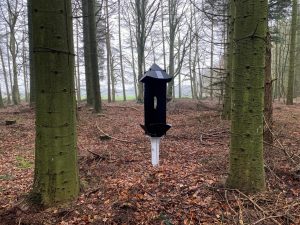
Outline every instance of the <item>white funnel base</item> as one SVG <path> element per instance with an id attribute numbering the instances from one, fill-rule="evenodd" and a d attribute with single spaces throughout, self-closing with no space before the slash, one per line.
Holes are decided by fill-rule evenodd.
<path id="1" fill-rule="evenodd" d="M 151 161 L 153 166 L 158 166 L 159 164 L 159 149 L 160 139 L 162 138 L 158 137 L 150 137 L 151 145 Z"/>

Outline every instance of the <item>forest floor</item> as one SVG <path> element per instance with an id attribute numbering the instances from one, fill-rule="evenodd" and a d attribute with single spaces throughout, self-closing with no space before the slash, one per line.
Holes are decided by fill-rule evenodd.
<path id="1" fill-rule="evenodd" d="M 225 189 L 224 184 L 227 175 L 230 131 L 229 130 L 230 123 L 221 119 L 219 111 L 215 110 L 216 106 L 206 101 L 202 102 L 190 100 L 176 100 L 168 105 L 167 122 L 173 125 L 161 142 L 160 167 L 152 167 L 151 162 L 150 141 L 144 134 L 140 126 L 143 121 L 143 106 L 132 102 L 104 103 L 104 110 L 102 114 L 95 114 L 88 107 L 82 106 L 78 112 L 78 145 L 81 191 L 78 201 L 46 209 L 30 207 L 23 198 L 30 191 L 33 180 L 34 150 L 34 111 L 27 106 L 11 107 L 0 110 L 0 224 L 8 225 L 13 224 L 61 224 L 163 224 L 167 225 L 176 224 L 190 225 L 195 224 L 237 224 L 241 225 L 252 224 L 300 224 L 300 103 L 288 107 L 282 103 L 274 103 L 274 144 L 265 146 L 265 167 L 267 182 L 267 190 L 261 194 L 247 195 L 237 190 Z M 5 125 L 5 120 L 16 120 L 17 124 Z"/>

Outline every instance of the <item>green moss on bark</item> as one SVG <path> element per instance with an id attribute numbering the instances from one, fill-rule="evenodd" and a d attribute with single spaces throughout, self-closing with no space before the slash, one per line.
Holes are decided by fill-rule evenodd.
<path id="1" fill-rule="evenodd" d="M 71 0 L 32 0 L 32 7 L 33 55 L 35 64 L 34 71 L 36 75 L 36 140 L 35 163 L 35 171 L 33 193 L 40 197 L 42 204 L 49 206 L 54 204 L 71 200 L 77 197 L 79 189 L 76 142 L 75 106 L 74 73 L 74 56 L 72 30 Z"/>
<path id="2" fill-rule="evenodd" d="M 235 0 L 236 13 L 234 31 L 234 47 L 232 87 L 231 141 L 230 150 L 230 163 L 229 176 L 227 180 L 227 186 L 231 188 L 236 188 L 242 191 L 248 192 L 257 192 L 265 189 L 265 178 L 263 162 L 263 114 L 264 76 L 267 18 L 267 0 Z"/>

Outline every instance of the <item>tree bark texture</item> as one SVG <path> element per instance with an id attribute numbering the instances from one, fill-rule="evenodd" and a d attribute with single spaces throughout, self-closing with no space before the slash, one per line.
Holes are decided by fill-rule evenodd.
<path id="1" fill-rule="evenodd" d="M 33 46 L 32 25 L 32 14 L 31 16 L 32 10 L 32 0 L 27 0 L 28 19 L 28 29 L 29 47 L 29 65 L 30 89 L 30 106 L 34 106 L 35 104 L 36 93 L 35 80 L 34 68 L 33 55 Z"/>
<path id="2" fill-rule="evenodd" d="M 297 0 L 293 0 L 292 10 L 292 14 L 291 33 L 289 57 L 289 65 L 288 82 L 287 93 L 286 104 L 289 105 L 293 105 L 294 86 L 295 68 L 295 63 L 296 43 L 296 39 L 297 19 Z"/>
<path id="3" fill-rule="evenodd" d="M 135 0 L 135 7 L 137 20 L 136 27 L 136 39 L 137 43 L 138 63 L 138 80 L 139 80 L 143 77 L 144 73 L 144 67 L 143 69 L 145 55 L 144 53 L 145 49 L 146 33 L 146 7 L 147 2 L 138 0 Z M 137 100 L 139 103 L 143 102 L 143 84 L 140 82 L 138 82 L 138 95 Z"/>
<path id="4" fill-rule="evenodd" d="M 89 39 L 89 52 L 90 56 L 89 58 L 91 61 L 91 78 L 92 82 L 93 98 L 94 108 L 96 112 L 100 112 L 102 109 L 101 101 L 99 77 L 98 60 L 97 45 L 96 38 L 96 34 L 95 7 L 95 0 L 89 0 L 87 4 L 88 4 L 88 21 L 89 27 L 88 25 Z"/>
<path id="5" fill-rule="evenodd" d="M 89 22 L 89 21 L 88 0 L 82 0 L 82 4 L 83 24 L 83 32 L 84 52 L 85 71 L 86 87 L 87 104 L 91 106 L 95 105 L 94 104 L 94 97 L 93 92 L 94 94 L 93 88 L 91 63 L 90 44 Z"/>
<path id="6" fill-rule="evenodd" d="M 234 9 L 235 9 L 233 1 L 230 1 L 229 8 L 229 18 L 227 28 L 227 59 L 226 68 L 225 89 L 225 93 L 224 97 L 223 106 L 222 118 L 226 120 L 230 120 L 231 116 L 231 94 L 232 76 L 232 72 L 233 52 L 233 45 L 234 25 L 234 19 L 235 13 Z"/>
<path id="7" fill-rule="evenodd" d="M 230 160 L 229 175 L 226 183 L 228 187 L 235 188 L 248 193 L 261 191 L 265 189 L 265 176 L 263 158 L 263 124 L 264 74 L 265 58 L 266 40 L 267 14 L 268 0 L 235 0 L 235 13 L 236 11 L 234 30 L 234 49 L 232 87 L 232 108 L 231 129 Z"/>
<path id="8" fill-rule="evenodd" d="M 273 90 L 272 83 L 273 85 L 271 70 L 271 37 L 269 31 L 267 34 L 267 39 L 265 62 L 265 79 L 264 100 L 264 141 L 270 144 L 274 143 L 273 142 L 273 136 L 272 132 L 273 124 L 273 107 L 272 88 Z"/>
<path id="9" fill-rule="evenodd" d="M 72 28 L 71 0 L 32 0 L 32 13 L 33 49 L 34 73 L 40 75 L 36 77 L 36 135 L 35 168 L 33 193 L 39 200 L 41 204 L 48 206 L 74 199 L 78 196 L 79 190 L 79 184 L 77 158 L 76 137 L 75 99 L 74 78 L 74 62 L 75 56 L 74 52 Z"/>

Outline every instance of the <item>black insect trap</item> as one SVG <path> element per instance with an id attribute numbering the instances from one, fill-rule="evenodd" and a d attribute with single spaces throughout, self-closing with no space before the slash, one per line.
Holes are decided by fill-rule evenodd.
<path id="1" fill-rule="evenodd" d="M 167 82 L 171 82 L 172 77 L 166 73 L 166 71 L 161 69 L 157 64 L 153 64 L 140 80 L 140 82 L 144 83 L 144 120 L 145 124 L 140 126 L 144 129 L 146 135 L 150 136 L 151 146 L 151 160 L 153 166 L 159 166 L 159 146 L 161 137 L 172 127 L 166 123 L 166 92 Z"/>

